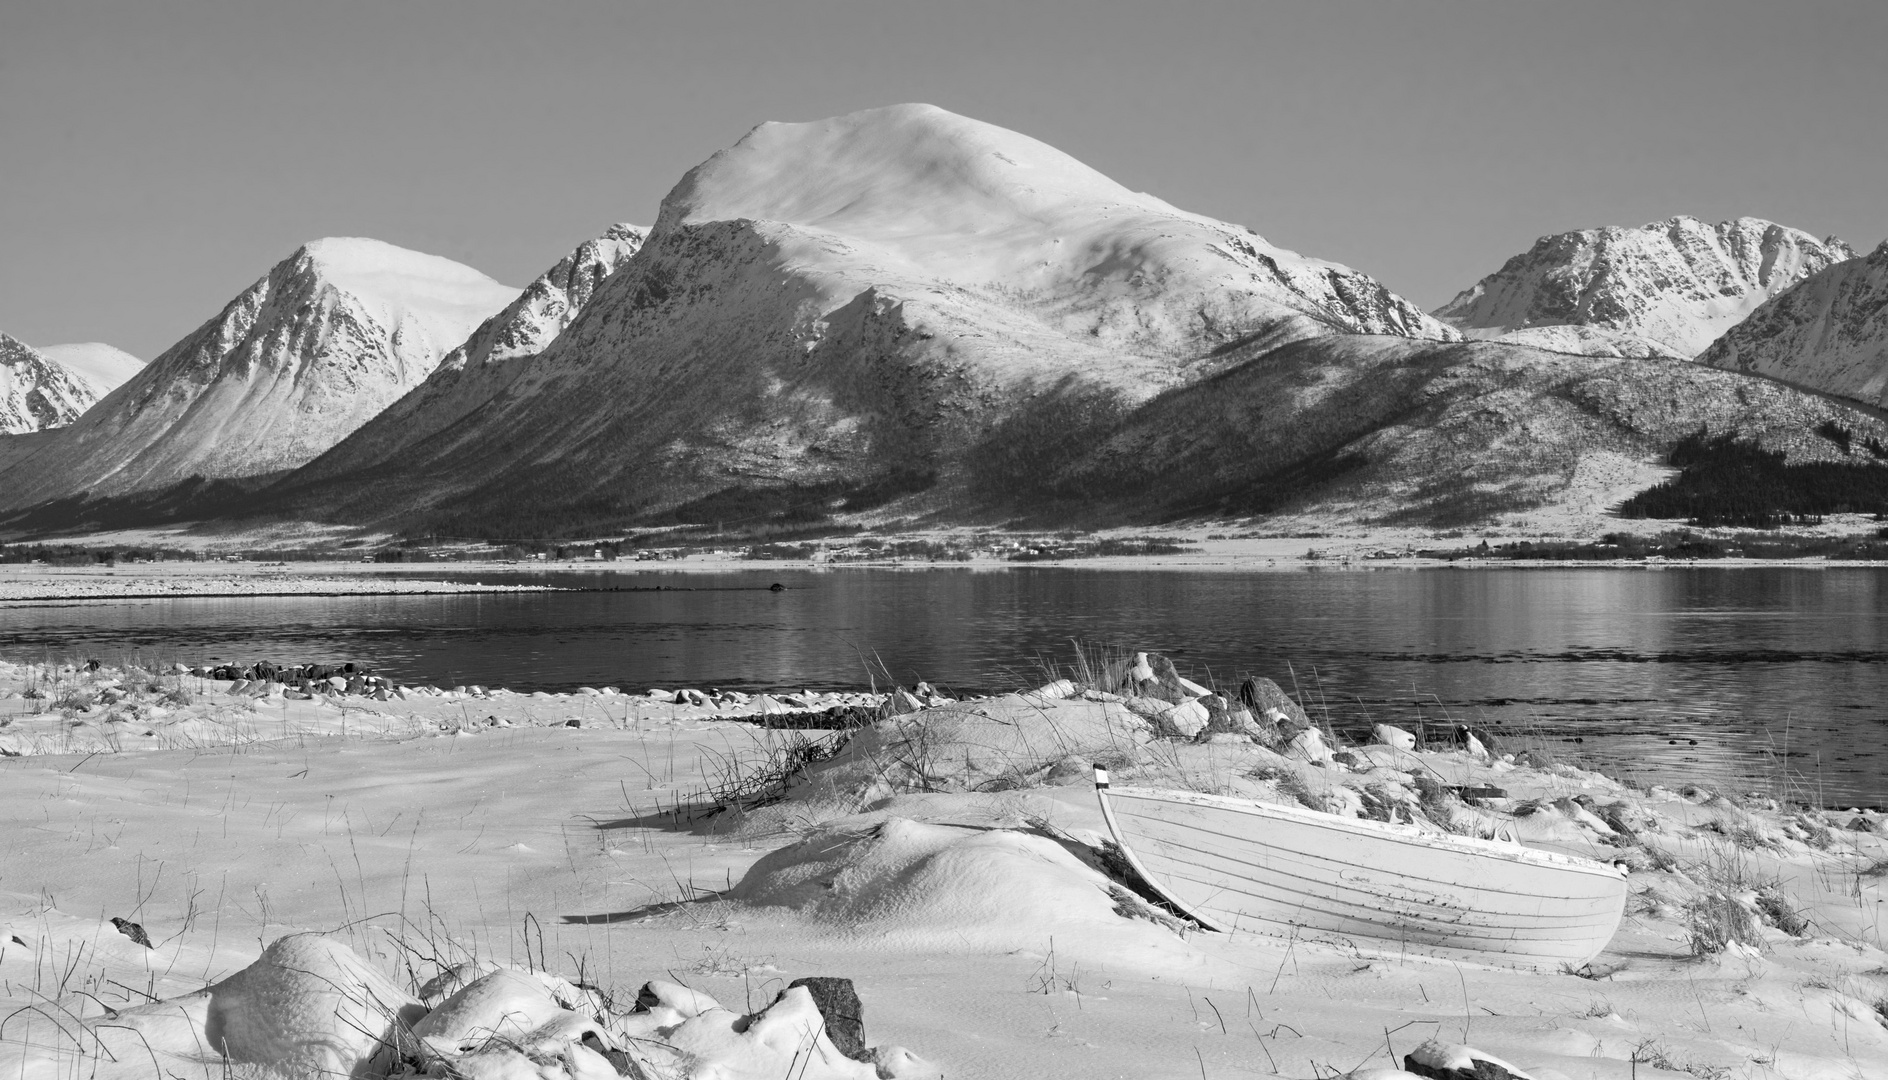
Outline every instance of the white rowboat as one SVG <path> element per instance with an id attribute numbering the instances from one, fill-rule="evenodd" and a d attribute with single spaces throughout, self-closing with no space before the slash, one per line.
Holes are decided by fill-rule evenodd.
<path id="1" fill-rule="evenodd" d="M 1377 951 L 1476 955 L 1480 959 L 1524 965 L 1584 965 L 1605 948 L 1621 918 L 1628 889 L 1624 871 L 1601 862 L 1489 840 L 1423 831 L 1413 826 L 1347 818 L 1294 807 L 1188 792 L 1110 786 L 1106 772 L 1097 767 L 1094 782 L 1107 825 L 1126 860 L 1164 900 L 1211 931 L 1371 939 Z"/>

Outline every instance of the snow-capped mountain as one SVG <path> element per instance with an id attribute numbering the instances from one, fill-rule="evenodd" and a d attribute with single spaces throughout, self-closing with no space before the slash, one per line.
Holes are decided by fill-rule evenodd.
<path id="1" fill-rule="evenodd" d="M 0 333 L 0 434 L 20 434 L 62 427 L 73 422 L 102 395 L 98 388 L 44 353 L 7 334 Z"/>
<path id="2" fill-rule="evenodd" d="M 1529 249 L 1433 313 L 1471 338 L 1497 338 L 1550 349 L 1592 355 L 1693 357 L 1764 302 L 1807 276 L 1854 255 L 1847 245 L 1834 237 L 1825 239 L 1749 216 L 1713 225 L 1685 215 L 1635 228 L 1611 227 L 1574 231 L 1541 238 Z"/>
<path id="3" fill-rule="evenodd" d="M 416 444 L 461 418 L 498 393 L 523 369 L 516 361 L 540 351 L 569 325 L 606 278 L 630 260 L 648 235 L 647 227 L 618 223 L 596 238 L 585 242 L 526 287 L 510 304 L 479 326 L 467 340 L 451 351 L 425 380 L 307 468 L 306 480 L 398 461 L 403 448 Z"/>
<path id="4" fill-rule="evenodd" d="M 516 291 L 458 263 L 368 239 L 332 238 L 305 245 L 236 297 L 214 318 L 145 367 L 93 409 L 0 473 L 0 505 L 18 507 L 76 495 L 112 495 L 160 488 L 194 477 L 238 479 L 292 469 L 315 457 L 425 378 L 479 323 L 518 296 Z"/>
<path id="5" fill-rule="evenodd" d="M 1453 341 L 1459 335 L 1359 271 L 1271 246 L 1260 236 L 1129 190 L 1038 140 L 925 105 L 898 105 L 811 123 L 765 123 L 693 170 L 668 194 L 643 249 L 603 283 L 569 327 L 537 355 L 464 370 L 455 393 L 468 411 L 399 463 L 400 480 L 430 499 L 655 507 L 726 488 L 815 484 L 881 490 L 887 476 L 907 485 L 948 472 L 994 418 L 1032 396 L 1094 386 L 1136 402 L 1285 342 L 1332 334 L 1383 334 Z"/>
<path id="6" fill-rule="evenodd" d="M 99 397 L 103 397 L 138 373 L 145 366 L 144 361 L 123 350 L 102 342 L 78 343 L 40 346 L 38 352 L 83 378 L 97 390 Z"/>
<path id="7" fill-rule="evenodd" d="M 1765 376 L 1797 386 L 1858 401 L 1879 408 L 1888 407 L 1888 244 L 1887 240 L 1868 255 L 1825 268 L 1768 301 L 1699 356 L 1702 363 L 1729 370 Z"/>

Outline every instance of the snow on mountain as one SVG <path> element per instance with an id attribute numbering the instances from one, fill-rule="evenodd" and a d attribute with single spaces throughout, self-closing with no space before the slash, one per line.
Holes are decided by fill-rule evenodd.
<path id="1" fill-rule="evenodd" d="M 76 495 L 113 495 L 165 487 L 190 478 L 243 478 L 291 469 L 312 459 L 417 384 L 478 324 L 517 296 L 516 291 L 458 263 L 368 239 L 330 238 L 304 245 L 229 303 L 221 313 L 145 367 L 95 408 L 0 474 L 0 505 L 18 507 Z"/>
<path id="2" fill-rule="evenodd" d="M 1868 255 L 1825 268 L 1771 299 L 1712 345 L 1698 360 L 1715 367 L 1766 377 L 1881 408 L 1888 408 L 1888 244 L 1887 240 Z"/>
<path id="3" fill-rule="evenodd" d="M 101 391 L 43 352 L 0 332 L 0 434 L 20 434 L 62 427 L 74 421 L 98 399 Z"/>
<path id="4" fill-rule="evenodd" d="M 1764 302 L 1809 275 L 1854 255 L 1846 244 L 1833 237 L 1824 240 L 1760 219 L 1746 217 L 1713 225 L 1685 215 L 1635 228 L 1610 227 L 1575 231 L 1542 238 L 1530 249 L 1435 311 L 1436 316 L 1474 338 L 1503 338 L 1511 333 L 1563 326 L 1591 328 L 1575 336 L 1513 338 L 1513 342 L 1596 355 L 1693 357 Z"/>
<path id="5" fill-rule="evenodd" d="M 811 123 L 765 123 L 688 173 L 666 198 L 645 245 L 540 354 L 480 368 L 469 360 L 454 392 L 464 413 L 380 477 L 425 497 L 474 505 L 670 505 L 719 489 L 824 484 L 850 489 L 917 484 L 950 469 L 994 417 L 1025 398 L 1072 384 L 1100 386 L 1137 402 L 1275 345 L 1321 335 L 1356 333 L 1455 339 L 1458 335 L 1361 272 L 1275 247 L 1256 234 L 1129 190 L 1040 141 L 925 105 L 899 105 Z M 333 476 L 326 463 L 303 479 Z"/>
<path id="6" fill-rule="evenodd" d="M 509 305 L 486 321 L 446 357 L 426 379 L 309 467 L 305 478 L 339 474 L 397 459 L 401 451 L 465 416 L 502 389 L 524 366 L 512 362 L 540 351 L 574 319 L 605 279 L 630 260 L 649 234 L 646 227 L 618 223 L 601 236 L 585 242 L 526 287 Z"/>
<path id="7" fill-rule="evenodd" d="M 143 369 L 144 362 L 131 354 L 108 344 L 99 342 L 39 346 L 40 353 L 82 377 L 96 388 L 99 397 L 105 396 Z"/>

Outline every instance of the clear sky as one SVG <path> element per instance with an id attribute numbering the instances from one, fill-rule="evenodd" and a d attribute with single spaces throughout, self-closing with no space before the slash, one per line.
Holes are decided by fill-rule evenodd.
<path id="1" fill-rule="evenodd" d="M 1364 269 L 1427 308 L 1439 304 L 1548 232 L 1672 216 L 1761 216 L 1870 249 L 1888 232 L 1888 2 L 1694 0 L 1184 2 L 685 0 L 673 3 L 444 0 L 257 2 L 6 0 L 0 4 L 0 328 L 36 345 L 102 339 L 152 359 L 302 242 L 326 235 L 364 235 L 460 260 L 519 287 L 611 221 L 651 222 L 661 198 L 687 169 L 763 120 L 807 120 L 900 101 L 925 101 L 1037 137 L 1133 187 L 1200 213 L 1251 226 L 1276 244 Z"/>

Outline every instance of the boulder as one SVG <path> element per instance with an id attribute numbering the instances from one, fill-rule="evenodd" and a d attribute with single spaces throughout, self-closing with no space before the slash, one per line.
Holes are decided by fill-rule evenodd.
<path id="1" fill-rule="evenodd" d="M 838 977 L 803 977 L 790 983 L 788 989 L 803 987 L 810 993 L 825 1023 L 825 1033 L 840 1052 L 854 1060 L 868 1061 L 873 1060 L 864 1040 L 862 1004 L 850 979 Z"/>
<path id="2" fill-rule="evenodd" d="M 1158 714 L 1157 719 L 1165 733 L 1184 738 L 1194 738 L 1207 728 L 1211 718 L 1210 710 L 1199 701 L 1190 700 L 1166 709 Z"/>
<path id="3" fill-rule="evenodd" d="M 1432 1038 L 1404 1057 L 1404 1070 L 1434 1080 L 1535 1080 L 1528 1073 L 1492 1055 L 1464 1045 L 1443 1043 Z"/>
<path id="4" fill-rule="evenodd" d="M 1402 750 L 1414 750 L 1417 741 L 1414 734 L 1395 726 L 1379 723 L 1374 726 L 1372 734 L 1374 742 Z"/>
<path id="5" fill-rule="evenodd" d="M 1262 677 L 1249 677 L 1240 687 L 1240 699 L 1256 717 L 1265 718 L 1276 724 L 1289 725 L 1295 728 L 1310 728 L 1310 721 L 1305 711 L 1272 680 Z"/>
<path id="6" fill-rule="evenodd" d="M 1293 736 L 1286 744 L 1281 752 L 1284 756 L 1314 764 L 1327 765 L 1332 762 L 1332 751 L 1324 742 L 1318 729 L 1308 727 Z"/>

